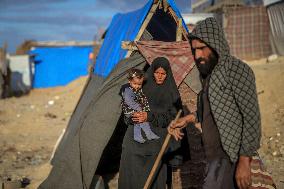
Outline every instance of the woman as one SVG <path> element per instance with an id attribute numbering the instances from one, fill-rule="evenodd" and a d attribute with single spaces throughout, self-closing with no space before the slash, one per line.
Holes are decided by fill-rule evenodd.
<path id="1" fill-rule="evenodd" d="M 120 165 L 118 189 L 139 189 L 143 188 L 152 167 L 160 150 L 165 138 L 167 134 L 167 127 L 174 118 L 178 111 L 182 107 L 179 93 L 173 77 L 169 62 L 166 58 L 160 57 L 155 59 L 146 73 L 148 78 L 143 88 L 143 90 L 148 100 L 151 112 L 139 112 L 133 114 L 132 120 L 126 120 L 128 127 L 124 138 Z M 141 123 L 146 121 L 150 123 L 152 129 L 160 138 L 156 140 L 148 140 L 143 144 L 133 141 L 133 122 Z M 153 180 L 151 187 L 153 189 L 161 189 L 166 188 L 167 178 L 168 180 L 167 171 L 168 158 L 163 158 L 161 163 Z M 172 140 L 168 152 L 177 148 L 178 144 Z"/>

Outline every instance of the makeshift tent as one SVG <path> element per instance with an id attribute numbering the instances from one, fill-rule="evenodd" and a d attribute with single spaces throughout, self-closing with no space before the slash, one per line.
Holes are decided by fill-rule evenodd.
<path id="1" fill-rule="evenodd" d="M 32 64 L 30 60 L 30 56 L 28 55 L 12 55 L 10 56 L 9 57 L 9 66 L 11 70 L 11 90 L 12 90 L 14 94 L 21 94 L 26 93 L 31 89 L 32 85 L 32 81 L 33 69 Z"/>
<path id="2" fill-rule="evenodd" d="M 130 52 L 129 54 L 128 51 L 121 48 L 121 41 L 130 41 L 141 40 L 142 34 L 146 29 L 151 35 L 153 40 L 162 41 L 176 41 L 176 30 L 178 18 L 181 18 L 181 15 L 177 8 L 177 7 L 173 0 L 163 1 L 165 5 L 167 9 L 167 13 L 162 9 L 159 8 L 157 3 L 153 4 L 154 0 L 150 0 L 144 7 L 138 10 L 125 14 L 116 14 L 113 18 L 109 27 L 108 27 L 106 35 L 97 58 L 94 73 L 101 76 L 106 77 L 111 71 L 119 61 L 130 56 Z M 185 23 L 183 21 L 184 30 L 187 31 Z"/>
<path id="3" fill-rule="evenodd" d="M 147 63 L 145 59 L 137 49 L 134 52 L 135 46 L 131 47 L 130 50 L 121 49 L 122 41 L 134 41 L 151 40 L 169 42 L 173 42 L 177 39 L 183 40 L 187 40 L 187 29 L 173 0 L 150 0 L 142 9 L 125 14 L 117 14 L 113 19 L 107 31 L 105 38 L 98 55 L 93 75 L 89 79 L 78 103 L 72 115 L 65 133 L 54 155 L 52 162 L 53 168 L 47 179 L 43 182 L 40 188 L 59 188 L 64 189 L 91 188 L 97 185 L 95 173 L 102 175 L 118 172 L 121 149 L 121 144 L 124 134 L 126 128 L 121 119 L 121 98 L 119 95 L 120 87 L 127 82 L 127 71 L 131 68 L 147 69 Z M 184 73 L 180 84 L 188 94 L 190 93 L 195 97 L 194 93 L 186 83 L 186 80 L 193 80 Z M 192 57 L 184 61 L 192 61 Z M 192 69 L 192 64 L 190 68 L 186 68 L 188 71 Z M 182 65 L 184 60 L 180 59 Z"/>
<path id="4" fill-rule="evenodd" d="M 264 6 L 256 6 L 252 7 L 244 6 L 238 7 L 228 7 L 224 9 L 223 24 L 225 32 L 232 54 L 242 59 L 249 60 L 264 58 L 268 57 L 272 52 L 269 37 L 270 32 L 268 15 Z"/>
<path id="5" fill-rule="evenodd" d="M 266 6 L 270 24 L 271 34 L 270 38 L 272 49 L 274 54 L 282 55 L 283 57 L 284 53 L 284 2 L 280 0 L 264 0 L 264 5 Z"/>
<path id="6" fill-rule="evenodd" d="M 195 10 L 199 10 L 197 12 L 201 12 L 214 13 L 214 17 L 222 24 L 230 47 L 231 53 L 235 56 L 241 59 L 250 60 L 264 58 L 268 57 L 272 52 L 270 41 L 270 32 L 269 21 L 266 9 L 262 4 L 261 0 L 248 1 L 238 0 L 219 0 L 208 2 L 210 1 L 197 1 L 192 4 L 193 12 L 196 12 Z M 279 7 L 278 15 L 279 15 L 277 20 L 275 20 L 275 26 L 278 30 L 278 27 L 281 22 L 281 12 Z M 275 33 L 279 36 L 279 30 Z M 277 36 L 277 40 L 278 39 L 282 38 Z M 283 14 L 283 8 L 282 11 Z"/>
<path id="7" fill-rule="evenodd" d="M 76 79 L 81 76 L 88 75 L 88 61 L 89 55 L 93 50 L 93 46 L 79 47 L 74 46 L 72 47 L 37 47 L 29 53 L 35 55 L 34 64 L 35 62 L 35 69 L 33 81 L 33 88 L 45 88 L 50 87 L 63 86 Z"/>

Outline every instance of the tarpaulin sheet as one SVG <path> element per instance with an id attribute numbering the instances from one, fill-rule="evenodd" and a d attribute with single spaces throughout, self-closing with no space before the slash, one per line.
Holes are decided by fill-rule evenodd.
<path id="1" fill-rule="evenodd" d="M 271 54 L 271 48 L 269 38 L 269 34 L 270 30 L 269 26 L 269 22 L 267 14 L 265 7 L 261 6 L 257 6 L 255 7 L 246 7 L 228 8 L 227 10 L 228 14 L 226 16 L 225 32 L 231 49 L 232 54 L 239 58 L 249 60 L 254 59 L 265 58 Z"/>
<path id="2" fill-rule="evenodd" d="M 271 41 L 273 52 L 273 53 L 278 54 L 284 56 L 284 3 L 283 1 L 275 4 L 273 4 L 267 7 L 267 10 L 269 18 L 271 31 Z"/>
<path id="3" fill-rule="evenodd" d="M 81 76 L 88 75 L 88 61 L 89 53 L 93 51 L 93 47 L 43 47 L 41 48 L 37 48 L 31 51 L 30 53 L 35 55 L 35 72 L 33 82 L 33 88 L 46 88 L 50 87 L 63 86 L 76 79 Z"/>

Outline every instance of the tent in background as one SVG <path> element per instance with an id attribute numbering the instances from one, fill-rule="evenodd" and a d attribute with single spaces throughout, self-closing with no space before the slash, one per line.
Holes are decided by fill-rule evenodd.
<path id="1" fill-rule="evenodd" d="M 11 72 L 11 82 L 10 80 L 11 86 L 10 85 L 12 93 L 15 94 L 24 94 L 28 92 L 32 87 L 32 81 L 33 69 L 34 71 L 33 66 L 30 60 L 31 59 L 29 55 L 11 55 L 7 58 L 9 58 L 9 65 Z"/>
<path id="2" fill-rule="evenodd" d="M 139 51 L 130 48 L 126 50 L 122 48 L 122 41 L 136 41 L 151 40 L 169 42 L 174 42 L 177 38 L 186 41 L 188 30 L 173 0 L 150 0 L 147 4 L 139 10 L 124 14 L 119 14 L 115 15 L 109 27 L 97 58 L 94 70 L 94 74 L 90 77 L 86 85 L 68 124 L 66 131 L 56 150 L 52 163 L 53 167 L 48 177 L 40 187 L 41 189 L 50 188 L 73 189 L 82 188 L 86 189 L 96 187 L 97 181 L 96 173 L 103 176 L 117 173 L 119 166 L 122 139 L 126 128 L 121 119 L 121 98 L 119 95 L 120 87 L 127 82 L 127 72 L 130 68 L 135 67 L 142 69 L 147 69 L 147 64 L 145 58 L 141 55 Z M 180 85 L 188 94 L 192 92 L 183 81 Z"/>
<path id="3" fill-rule="evenodd" d="M 232 54 L 236 56 L 241 59 L 250 60 L 265 58 L 272 54 L 272 52 L 269 37 L 270 31 L 268 15 L 264 6 L 240 6 L 238 7 L 228 7 L 224 9 L 223 21 L 223 25 L 225 32 Z"/>
<path id="4" fill-rule="evenodd" d="M 283 57 L 284 53 L 284 2 L 280 0 L 264 0 L 264 6 L 266 6 L 267 11 L 269 19 L 270 24 L 271 34 L 270 39 L 273 53 L 275 54 L 282 55 Z"/>
<path id="5" fill-rule="evenodd" d="M 214 13 L 214 17 L 221 23 L 224 29 L 230 48 L 232 54 L 237 57 L 241 59 L 250 60 L 256 59 L 265 58 L 272 54 L 272 50 L 270 40 L 270 33 L 269 20 L 266 9 L 263 5 L 262 0 L 255 0 L 251 1 L 245 0 L 221 0 L 211 1 L 206 0 L 202 1 L 194 1 L 192 6 L 193 12 Z M 278 19 L 274 21 L 275 32 L 273 33 L 277 33 L 277 39 L 280 39 L 278 27 L 280 24 L 282 28 L 280 16 L 281 8 L 279 8 L 278 13 L 273 13 L 273 15 L 278 14 Z M 278 1 L 276 0 L 266 0 L 269 1 Z M 283 7 L 282 9 L 282 16 L 283 14 Z"/>
<path id="6" fill-rule="evenodd" d="M 78 47 L 74 46 L 68 47 L 37 47 L 33 49 L 30 53 L 34 55 L 35 70 L 33 80 L 33 88 L 43 88 L 61 86 L 67 85 L 67 84 L 81 76 L 86 76 L 88 73 L 88 66 L 89 54 L 93 51 L 93 47 L 91 46 Z"/>

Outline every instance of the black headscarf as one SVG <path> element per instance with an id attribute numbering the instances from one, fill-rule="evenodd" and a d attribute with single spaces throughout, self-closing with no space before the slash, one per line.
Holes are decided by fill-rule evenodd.
<path id="1" fill-rule="evenodd" d="M 174 106 L 176 110 L 181 109 L 181 100 L 180 95 L 173 76 L 169 61 L 166 58 L 162 57 L 157 57 L 152 63 L 150 67 L 146 72 L 147 80 L 144 86 L 143 87 L 143 91 L 148 99 L 151 111 L 156 112 L 163 112 L 173 107 Z M 154 71 L 161 67 L 166 71 L 166 78 L 163 84 L 157 84 L 154 78 Z"/>

